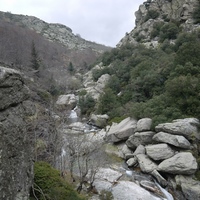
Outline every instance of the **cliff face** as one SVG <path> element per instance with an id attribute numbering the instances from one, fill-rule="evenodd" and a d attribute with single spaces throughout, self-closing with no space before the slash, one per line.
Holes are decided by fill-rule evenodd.
<path id="1" fill-rule="evenodd" d="M 136 27 L 119 42 L 118 47 L 126 43 L 139 43 L 137 42 L 144 43 L 150 45 L 156 46 L 158 44 L 159 38 L 154 36 L 151 32 L 155 29 L 155 25 L 159 23 L 167 24 L 171 22 L 175 23 L 179 27 L 179 31 L 191 31 L 196 29 L 200 26 L 194 24 L 193 13 L 195 9 L 198 5 L 198 0 L 148 0 L 138 7 L 140 8 L 135 13 L 136 20 L 135 21 Z"/>
<path id="2" fill-rule="evenodd" d="M 29 96 L 29 90 L 24 83 L 22 76 L 18 71 L 0 66 L 0 139 L 0 199 L 13 200 L 15 199 L 20 200 L 28 200 L 30 188 L 32 184 L 33 174 L 33 139 L 34 137 L 31 130 L 31 123 L 33 116 L 35 112 L 35 108 L 33 104 L 28 100 Z"/>

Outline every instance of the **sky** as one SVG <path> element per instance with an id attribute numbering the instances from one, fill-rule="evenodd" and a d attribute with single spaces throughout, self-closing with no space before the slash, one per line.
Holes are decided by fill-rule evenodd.
<path id="1" fill-rule="evenodd" d="M 79 34 L 83 38 L 90 41 L 102 44 L 109 46 L 115 47 L 118 42 L 124 37 L 126 32 L 130 32 L 135 26 L 135 17 L 134 13 L 138 10 L 140 4 L 141 4 L 146 0 L 0 0 L 0 11 L 9 12 L 16 14 L 20 14 L 33 16 L 37 17 L 46 22 L 51 23 L 58 23 L 63 24 L 71 28 L 74 34 Z"/>

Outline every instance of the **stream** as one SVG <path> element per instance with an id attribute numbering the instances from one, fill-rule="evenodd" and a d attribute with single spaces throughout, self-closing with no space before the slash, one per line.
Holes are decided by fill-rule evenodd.
<path id="1" fill-rule="evenodd" d="M 117 166 L 116 170 L 121 173 L 125 176 L 129 178 L 132 182 L 136 182 L 143 180 L 147 182 L 148 183 L 153 185 L 159 189 L 163 195 L 160 198 L 164 200 L 174 200 L 173 196 L 165 189 L 161 187 L 158 183 L 151 178 L 150 177 L 149 179 L 150 175 L 144 175 L 146 174 L 138 175 L 138 173 L 133 170 L 129 169 L 125 162 L 122 162 L 120 167 L 120 163 L 117 163 Z M 88 125 L 87 123 L 83 123 L 78 120 L 80 120 L 76 111 L 77 108 L 76 108 L 72 110 L 71 111 L 68 116 L 69 126 L 74 123 L 75 125 L 77 124 L 82 126 L 84 127 L 79 127 L 81 131 L 80 132 L 80 133 L 74 135 L 70 133 L 70 137 L 76 138 L 80 140 L 84 135 L 90 135 L 94 134 L 94 137 L 99 134 L 101 130 L 96 128 L 96 127 Z M 66 161 L 70 158 L 69 157 L 66 147 L 67 139 L 64 135 L 63 140 L 63 146 L 61 151 L 61 155 L 59 157 L 60 163 L 59 170 L 60 168 L 62 172 L 68 168 Z M 105 161 L 106 159 L 110 159 L 106 157 L 106 153 L 104 152 L 100 154 L 98 154 L 93 156 L 92 159 L 96 160 L 94 159 L 101 160 L 99 159 L 102 155 L 102 159 Z M 103 164 L 103 166 L 99 166 L 105 168 L 110 168 L 111 165 L 115 165 L 116 163 L 109 163 L 109 162 L 107 164 Z M 77 169 L 73 171 L 78 174 Z M 90 137 L 86 137 L 90 140 L 92 138 Z M 103 143 L 103 138 L 102 140 L 102 145 Z M 94 142 L 95 144 L 95 139 Z"/>

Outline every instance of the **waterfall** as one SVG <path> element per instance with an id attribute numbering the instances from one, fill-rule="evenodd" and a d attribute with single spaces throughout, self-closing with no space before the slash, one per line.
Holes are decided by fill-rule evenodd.
<path id="1" fill-rule="evenodd" d="M 70 123 L 73 123 L 78 121 L 78 116 L 76 110 L 75 112 L 76 108 L 76 106 L 74 109 L 70 111 L 70 113 L 68 117 Z"/>
<path id="2" fill-rule="evenodd" d="M 73 119 L 74 119 L 78 118 L 77 114 L 75 110 L 71 110 L 70 114 L 68 118 Z"/>

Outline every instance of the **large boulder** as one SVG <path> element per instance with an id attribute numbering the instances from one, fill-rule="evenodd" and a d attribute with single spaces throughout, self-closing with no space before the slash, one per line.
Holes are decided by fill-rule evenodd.
<path id="1" fill-rule="evenodd" d="M 0 110 L 2 110 L 8 108 L 9 106 L 13 106 L 24 101 L 25 100 L 29 97 L 29 90 L 25 84 L 24 85 L 24 80 L 21 73 L 15 70 L 9 68 L 1 67 L 0 65 Z"/>
<path id="2" fill-rule="evenodd" d="M 23 76 L 18 72 L 12 69 L 0 67 L 0 199 L 12 199 L 29 200 L 29 194 L 33 179 L 33 138 L 34 134 L 32 129 L 30 128 L 36 112 L 35 107 L 31 101 L 27 100 L 29 96 L 29 91 L 27 87 L 24 83 Z"/>
<path id="3" fill-rule="evenodd" d="M 143 145 L 139 145 L 134 152 L 133 155 L 144 154 L 146 153 L 145 147 Z"/>
<path id="4" fill-rule="evenodd" d="M 137 130 L 138 132 L 149 131 L 151 130 L 152 123 L 152 119 L 148 118 L 143 118 L 139 120 L 138 119 L 137 126 Z"/>
<path id="5" fill-rule="evenodd" d="M 60 95 L 57 100 L 56 103 L 56 107 L 59 109 L 65 109 L 69 110 L 73 109 L 76 105 L 77 101 L 76 96 L 73 94 L 68 94 L 66 95 Z"/>
<path id="6" fill-rule="evenodd" d="M 181 191 L 182 191 L 184 195 L 187 200 L 199 200 L 200 198 L 200 181 L 198 181 L 194 180 L 191 176 L 186 176 L 178 175 L 175 177 L 176 183 L 177 185 L 181 187 Z"/>
<path id="7" fill-rule="evenodd" d="M 193 174 L 196 172 L 197 168 L 197 164 L 196 160 L 190 152 L 181 152 L 170 158 L 165 160 L 158 165 L 158 171 L 174 174 L 183 174 L 188 175 Z"/>
<path id="8" fill-rule="evenodd" d="M 175 120 L 171 123 L 167 123 L 159 124 L 159 125 L 155 127 L 156 132 L 165 132 L 176 135 L 181 135 L 185 137 L 190 140 L 194 139 L 195 138 L 199 140 L 200 140 L 200 133 L 198 129 L 198 128 L 200 125 L 200 123 L 198 119 L 194 118 L 186 118 L 184 119 L 179 119 Z"/>
<path id="9" fill-rule="evenodd" d="M 113 124 L 109 130 L 105 139 L 107 142 L 111 142 L 115 143 L 116 142 L 123 141 L 129 138 L 129 136 L 133 135 L 136 128 L 137 122 L 137 121 L 129 117 L 123 120 L 118 124 Z"/>
<path id="10" fill-rule="evenodd" d="M 119 179 L 122 175 L 123 174 L 119 172 L 110 168 L 99 168 L 95 176 L 95 179 L 101 180 L 105 180 L 111 183 L 113 183 Z"/>
<path id="11" fill-rule="evenodd" d="M 156 163 L 151 160 L 147 155 L 142 154 L 138 154 L 137 156 L 136 154 L 136 157 L 138 160 L 139 165 L 141 170 L 142 170 L 142 172 L 146 173 L 150 173 L 154 171 L 158 167 Z"/>
<path id="12" fill-rule="evenodd" d="M 134 182 L 126 181 L 121 181 L 113 187 L 111 191 L 113 195 L 114 199 L 119 200 L 159 200 L 164 199 L 155 196 L 148 191 L 144 189 L 135 183 Z"/>
<path id="13" fill-rule="evenodd" d="M 174 146 L 177 147 L 185 149 L 189 149 L 191 148 L 191 144 L 190 143 L 184 136 L 174 135 L 168 133 L 162 132 L 160 132 L 158 133 L 153 136 L 153 140 L 157 142 L 161 142 L 169 144 Z"/>
<path id="14" fill-rule="evenodd" d="M 102 115 L 98 115 L 92 114 L 88 123 L 89 124 L 90 124 L 97 127 L 102 128 L 104 128 L 107 124 L 107 120 L 108 122 L 109 116 L 106 114 Z"/>
<path id="15" fill-rule="evenodd" d="M 149 145 L 145 146 L 146 152 L 147 155 L 151 158 L 156 161 L 159 160 L 164 160 L 173 156 L 174 156 L 175 152 L 176 151 L 172 150 L 170 146 L 166 144 L 157 144 L 153 145 Z"/>
<path id="16" fill-rule="evenodd" d="M 152 171 L 151 174 L 154 178 L 155 177 L 158 182 L 162 187 L 166 187 L 168 184 L 167 180 L 163 177 L 162 176 L 156 169 Z"/>
<path id="17" fill-rule="evenodd" d="M 152 139 L 155 133 L 151 131 L 146 131 L 148 132 L 137 132 L 134 134 L 130 136 L 126 142 L 127 146 L 130 148 L 134 150 L 140 145 L 146 145 L 152 143 Z"/>
<path id="18" fill-rule="evenodd" d="M 110 75 L 108 74 L 104 74 L 100 77 L 99 78 L 96 83 L 95 90 L 99 92 L 100 95 L 102 93 L 105 86 L 109 80 L 110 79 Z"/>

